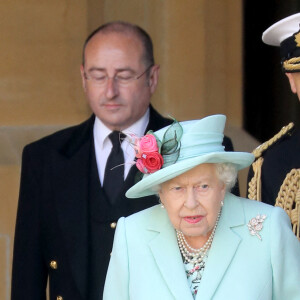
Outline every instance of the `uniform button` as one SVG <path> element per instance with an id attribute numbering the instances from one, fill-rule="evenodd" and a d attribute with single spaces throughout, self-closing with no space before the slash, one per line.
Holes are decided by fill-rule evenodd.
<path id="1" fill-rule="evenodd" d="M 53 261 L 50 262 L 50 267 L 53 269 L 57 269 L 57 262 L 53 260 Z"/>
<path id="2" fill-rule="evenodd" d="M 116 222 L 112 222 L 110 225 L 111 228 L 114 229 L 116 228 L 117 223 Z"/>
<path id="3" fill-rule="evenodd" d="M 55 299 L 59 300 L 63 300 L 63 297 L 61 296 L 57 296 L 57 298 Z"/>

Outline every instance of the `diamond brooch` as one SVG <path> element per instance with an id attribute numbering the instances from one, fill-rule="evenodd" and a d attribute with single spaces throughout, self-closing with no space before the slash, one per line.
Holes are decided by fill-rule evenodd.
<path id="1" fill-rule="evenodd" d="M 256 217 L 251 219 L 247 225 L 251 235 L 256 236 L 261 240 L 263 240 L 262 239 L 259 233 L 263 228 L 263 223 L 267 216 L 266 215 L 262 215 L 258 214 Z"/>

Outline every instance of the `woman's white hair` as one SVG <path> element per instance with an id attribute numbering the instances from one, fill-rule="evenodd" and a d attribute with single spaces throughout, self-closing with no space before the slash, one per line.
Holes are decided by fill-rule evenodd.
<path id="1" fill-rule="evenodd" d="M 215 163 L 216 172 L 219 179 L 225 184 L 227 192 L 228 191 L 230 191 L 233 187 L 235 184 L 237 180 L 237 174 L 238 172 L 236 166 L 232 163 Z"/>

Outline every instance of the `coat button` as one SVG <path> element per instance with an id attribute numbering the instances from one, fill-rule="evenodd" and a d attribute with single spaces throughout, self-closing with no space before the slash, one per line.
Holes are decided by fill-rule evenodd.
<path id="1" fill-rule="evenodd" d="M 110 225 L 111 228 L 114 229 L 116 228 L 117 223 L 116 222 L 112 222 Z"/>
<path id="2" fill-rule="evenodd" d="M 63 297 L 61 296 L 57 296 L 57 298 L 55 299 L 59 300 L 63 300 Z"/>
<path id="3" fill-rule="evenodd" d="M 53 260 L 53 261 L 50 262 L 50 267 L 55 270 L 57 269 L 57 262 Z"/>

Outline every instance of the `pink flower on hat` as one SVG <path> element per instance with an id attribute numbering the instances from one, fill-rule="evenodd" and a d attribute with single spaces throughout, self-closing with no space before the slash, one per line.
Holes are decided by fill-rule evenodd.
<path id="1" fill-rule="evenodd" d="M 161 141 L 152 130 L 148 131 L 146 135 L 142 137 L 138 137 L 134 134 L 128 134 L 129 142 L 135 150 L 136 161 L 135 162 L 136 166 L 142 173 L 146 174 L 150 174 L 155 172 L 159 170 L 163 167 L 164 163 L 164 155 L 167 155 L 169 164 L 174 164 L 177 160 L 179 155 L 180 145 L 180 141 L 182 134 L 182 128 L 180 124 L 175 120 L 174 120 L 173 124 L 169 126 L 164 135 Z"/>
<path id="2" fill-rule="evenodd" d="M 145 153 L 158 152 L 158 148 L 156 139 L 152 134 L 148 134 L 138 139 L 137 139 L 136 143 L 134 147 L 134 148 L 136 152 L 136 156 L 137 158 L 141 158 L 142 154 Z"/>
<path id="3" fill-rule="evenodd" d="M 153 173 L 162 168 L 163 163 L 164 161 L 162 155 L 158 152 L 160 151 L 158 143 L 159 142 L 154 134 L 149 133 L 144 136 L 140 138 L 133 134 L 129 134 L 130 142 L 133 147 L 135 151 L 135 155 L 137 159 L 136 164 L 137 167 L 142 173 L 147 174 Z"/>

